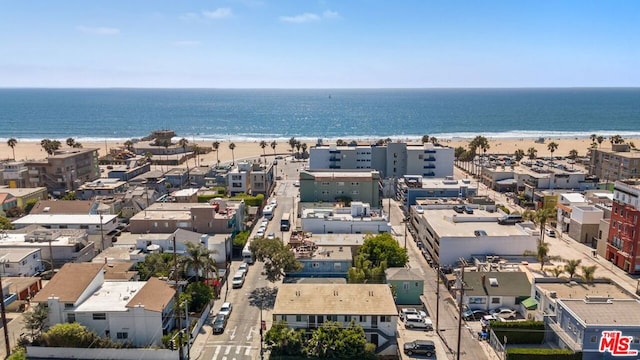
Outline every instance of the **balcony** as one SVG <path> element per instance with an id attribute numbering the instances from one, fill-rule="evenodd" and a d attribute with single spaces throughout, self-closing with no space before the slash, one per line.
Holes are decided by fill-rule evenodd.
<path id="1" fill-rule="evenodd" d="M 430 161 L 428 162 L 436 161 L 436 158 L 432 156 L 430 157 L 424 158 L 424 161 Z"/>
<path id="2" fill-rule="evenodd" d="M 340 165 L 335 165 L 331 164 L 333 165 L 329 165 L 329 169 L 339 169 L 341 168 Z"/>
<path id="3" fill-rule="evenodd" d="M 436 150 L 432 149 L 428 149 L 430 150 L 424 150 L 424 153 L 427 154 L 435 154 L 436 152 Z"/>
<path id="4" fill-rule="evenodd" d="M 431 164 L 423 166 L 423 169 L 434 169 L 436 168 L 435 164 Z"/>
<path id="5" fill-rule="evenodd" d="M 341 161 L 341 158 L 340 157 L 332 156 L 329 159 L 329 161 L 335 162 L 336 161 Z"/>

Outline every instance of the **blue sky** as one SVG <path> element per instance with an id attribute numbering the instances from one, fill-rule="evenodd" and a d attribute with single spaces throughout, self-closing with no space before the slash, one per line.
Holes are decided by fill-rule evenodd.
<path id="1" fill-rule="evenodd" d="M 218 88 L 384 88 L 640 86 L 640 1 L 568 1 L 536 0 L 471 1 L 295 0 L 270 1 L 264 0 L 172 1 L 151 0 L 121 1 L 24 1 L 0 0 L 0 87 L 195 87 Z"/>

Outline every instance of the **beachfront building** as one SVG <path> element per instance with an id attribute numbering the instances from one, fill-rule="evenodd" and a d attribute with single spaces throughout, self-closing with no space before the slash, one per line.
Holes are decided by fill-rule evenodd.
<path id="1" fill-rule="evenodd" d="M 23 161 L 7 161 L 9 162 L 0 163 L 0 185 L 9 187 L 14 188 L 18 188 L 27 187 L 29 183 L 28 177 L 29 179 L 28 169 Z"/>
<path id="2" fill-rule="evenodd" d="M 112 169 L 108 171 L 107 176 L 108 178 L 117 179 L 123 181 L 128 181 L 134 178 L 151 170 L 151 164 L 142 158 L 137 157 L 139 158 L 129 159 L 126 161 L 126 165 L 118 165 L 112 166 Z"/>
<path id="3" fill-rule="evenodd" d="M 318 145 L 310 148 L 309 170 L 333 169 L 349 170 L 364 169 L 377 170 L 382 178 L 398 178 L 405 175 L 418 175 L 433 178 L 442 178 L 453 175 L 454 149 L 428 143 L 424 144 L 414 143 L 392 142 L 385 144 L 335 146 L 337 145 Z"/>
<path id="4" fill-rule="evenodd" d="M 68 262 L 81 262 L 90 261 L 95 255 L 94 250 L 96 245 L 89 238 L 86 230 L 62 229 L 47 229 L 36 226 L 32 226 L 22 229 L 7 231 L 0 235 L 0 249 L 11 251 L 15 249 L 33 249 L 39 252 L 38 258 L 50 268 L 52 261 L 55 268 L 56 267 Z"/>
<path id="5" fill-rule="evenodd" d="M 340 205 L 335 206 L 331 203 L 300 203 L 301 222 L 303 231 L 318 234 L 375 234 L 387 232 L 391 231 L 391 226 L 387 217 L 380 209 L 371 209 L 370 205 L 366 203 L 353 201 L 348 208 Z"/>
<path id="6" fill-rule="evenodd" d="M 285 321 L 288 327 L 310 331 L 320 326 L 326 321 L 336 321 L 346 327 L 353 321 L 362 327 L 369 342 L 376 345 L 376 355 L 397 355 L 397 329 L 398 313 L 390 287 L 386 284 L 282 284 L 278 286 L 278 291 L 272 314 L 274 322 Z"/>
<path id="7" fill-rule="evenodd" d="M 171 233 L 178 229 L 183 229 L 205 234 L 233 234 L 244 229 L 244 222 L 245 206 L 244 201 L 213 200 L 209 203 L 174 203 L 166 202 L 154 203 L 143 211 L 131 217 L 129 231 L 134 234 L 157 233 Z"/>
<path id="8" fill-rule="evenodd" d="M 547 166 L 539 166 L 535 164 L 527 164 L 529 165 L 519 166 L 514 169 L 514 178 L 517 183 L 517 189 L 523 190 L 526 197 L 534 202 L 539 202 L 540 200 L 536 193 L 539 190 L 570 190 L 583 191 L 597 188 L 597 182 L 587 179 L 585 173 L 576 169 L 562 168 Z"/>
<path id="9" fill-rule="evenodd" d="M 629 144 L 612 144 L 611 148 L 593 148 L 589 149 L 590 155 L 590 162 L 588 166 L 589 174 L 598 177 L 601 182 L 611 183 L 617 180 L 635 178 L 640 175 L 640 151 L 631 148 Z"/>
<path id="10" fill-rule="evenodd" d="M 120 194 L 124 194 L 128 187 L 127 182 L 114 178 L 102 178 L 82 184 L 76 191 L 76 199 L 87 200 L 93 199 L 98 196 L 105 197 L 113 197 Z"/>
<path id="11" fill-rule="evenodd" d="M 305 171 L 301 171 L 299 176 L 300 186 L 300 202 L 341 202 L 348 203 L 352 201 L 357 201 L 367 203 L 376 208 L 380 206 L 380 173 L 375 170 L 309 170 Z"/>
<path id="12" fill-rule="evenodd" d="M 66 148 L 55 151 L 53 155 L 48 156 L 46 160 L 25 162 L 25 166 L 28 168 L 29 180 L 29 186 L 34 187 L 46 187 L 48 191 L 57 196 L 62 196 L 67 191 L 71 191 L 75 190 L 83 183 L 97 180 L 100 176 L 100 171 L 98 165 L 98 148 Z"/>
<path id="13" fill-rule="evenodd" d="M 499 192 L 517 192 L 517 182 L 514 175 L 514 166 L 487 165 L 489 166 L 483 166 L 480 173 L 481 177 L 481 182 L 489 188 Z"/>
<path id="14" fill-rule="evenodd" d="M 147 281 L 105 281 L 104 264 L 99 263 L 83 263 L 81 264 L 65 264 L 44 288 L 33 298 L 31 302 L 44 305 L 48 312 L 48 326 L 70 322 L 77 322 L 100 335 L 105 336 L 116 342 L 129 342 L 138 347 L 158 346 L 162 344 L 162 336 L 170 331 L 174 324 L 174 304 L 175 290 L 168 283 L 153 277 Z"/>
<path id="15" fill-rule="evenodd" d="M 251 163 L 246 161 L 242 161 L 225 173 L 226 177 L 224 184 L 226 184 L 229 194 L 233 195 L 241 193 L 255 195 L 259 194 L 268 195 L 275 185 L 275 179 L 274 164 Z"/>
<path id="16" fill-rule="evenodd" d="M 638 260 L 640 244 L 640 222 L 637 221 L 640 214 L 639 206 L 640 190 L 640 181 L 636 179 L 621 181 L 616 181 L 614 189 L 614 198 L 607 241 L 606 258 L 620 268 L 630 273 L 640 273 L 640 261 Z"/>
<path id="17" fill-rule="evenodd" d="M 417 235 L 416 240 L 422 241 L 425 249 L 436 264 L 441 266 L 454 265 L 458 263 L 460 258 L 483 257 L 487 255 L 510 256 L 521 256 L 526 251 L 535 251 L 540 231 L 531 223 L 521 223 L 513 225 L 500 225 L 497 221 L 503 214 L 481 209 L 476 205 L 468 205 L 475 208 L 473 214 L 458 213 L 453 210 L 451 204 L 422 205 L 418 212 L 413 205 L 410 212 L 410 219 Z"/>
<path id="18" fill-rule="evenodd" d="M 452 177 L 436 179 L 427 178 L 420 176 L 415 176 L 407 175 L 398 179 L 396 186 L 396 192 L 398 199 L 403 205 L 405 211 L 408 211 L 410 206 L 416 204 L 418 199 L 442 199 L 443 201 L 461 199 L 467 199 L 475 197 L 478 193 L 478 183 L 467 179 L 454 180 Z"/>

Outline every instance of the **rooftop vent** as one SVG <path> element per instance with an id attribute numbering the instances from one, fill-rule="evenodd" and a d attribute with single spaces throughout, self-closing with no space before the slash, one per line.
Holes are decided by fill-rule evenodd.
<path id="1" fill-rule="evenodd" d="M 499 285 L 498 282 L 497 278 L 489 278 L 489 280 L 490 286 L 497 287 Z"/>
<path id="2" fill-rule="evenodd" d="M 549 297 L 554 299 L 557 298 L 557 292 L 555 291 L 550 291 L 549 293 Z"/>
<path id="3" fill-rule="evenodd" d="M 587 295 L 584 300 L 586 304 L 587 303 L 612 303 L 611 299 L 609 297 L 601 296 L 591 296 Z"/>

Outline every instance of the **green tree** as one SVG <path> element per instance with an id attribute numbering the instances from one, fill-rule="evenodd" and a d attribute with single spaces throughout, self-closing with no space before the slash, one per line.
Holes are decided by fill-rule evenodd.
<path id="1" fill-rule="evenodd" d="M 126 147 L 124 148 L 130 151 L 134 148 L 133 147 L 134 144 L 132 140 L 126 140 L 123 145 Z"/>
<path id="2" fill-rule="evenodd" d="M 263 140 L 261 142 L 260 140 L 259 146 L 262 148 L 263 152 L 263 157 L 267 158 L 266 157 L 266 152 L 265 148 L 267 147 L 267 142 Z"/>
<path id="3" fill-rule="evenodd" d="M 212 148 L 216 153 L 216 165 L 218 165 L 220 164 L 219 157 L 219 153 L 218 151 L 220 146 L 220 142 L 218 141 L 214 141 L 212 144 Z"/>
<path id="4" fill-rule="evenodd" d="M 341 139 L 337 139 L 339 140 L 336 140 L 336 145 L 339 146 L 346 146 L 347 144 L 347 142 Z"/>
<path id="5" fill-rule="evenodd" d="M 12 354 L 8 357 L 7 356 L 7 360 L 27 360 L 26 351 L 24 347 L 20 347 L 13 349 L 13 350 Z"/>
<path id="6" fill-rule="evenodd" d="M 75 143 L 76 143 L 75 139 L 70 137 L 66 139 L 66 144 L 70 147 L 74 147 Z"/>
<path id="7" fill-rule="evenodd" d="M 525 154 L 524 150 L 520 149 L 517 149 L 514 153 L 514 155 L 516 159 L 517 162 L 521 161 L 524 158 Z"/>
<path id="8" fill-rule="evenodd" d="M 186 250 L 184 256 L 181 257 L 180 262 L 183 269 L 187 274 L 191 271 L 195 272 L 196 282 L 200 280 L 201 273 L 206 277 L 211 272 L 216 272 L 215 263 L 211 257 L 215 252 L 206 248 L 205 246 L 200 243 L 196 244 L 188 242 L 186 245 Z"/>
<path id="9" fill-rule="evenodd" d="M 241 248 L 244 247 L 247 241 L 250 234 L 250 231 L 241 231 L 243 232 L 239 232 L 234 236 L 233 241 L 233 246 Z"/>
<path id="10" fill-rule="evenodd" d="M 624 142 L 624 138 L 620 135 L 615 135 L 610 138 L 611 145 L 612 144 L 623 144 Z"/>
<path id="11" fill-rule="evenodd" d="M 297 141 L 296 141 L 295 137 L 291 137 L 288 142 L 288 143 L 291 148 L 291 152 L 293 153 Z"/>
<path id="12" fill-rule="evenodd" d="M 69 191 L 60 199 L 65 200 L 76 200 L 76 192 L 74 191 Z M 30 208 L 29 211 L 31 210 Z"/>
<path id="13" fill-rule="evenodd" d="M 540 264 L 540 270 L 543 272 L 545 264 L 551 261 L 564 261 L 564 259 L 559 256 L 553 256 L 549 255 L 549 244 L 538 240 L 537 245 L 536 251 L 532 251 L 526 250 L 523 254 L 523 256 L 535 256 L 537 260 Z M 556 270 L 552 268 L 552 272 L 556 273 Z"/>
<path id="14" fill-rule="evenodd" d="M 592 142 L 596 142 L 596 140 L 598 136 L 596 134 L 592 134 L 591 133 L 590 138 Z"/>
<path id="15" fill-rule="evenodd" d="M 544 242 L 545 231 L 546 224 L 549 219 L 555 217 L 556 213 L 555 208 L 541 208 L 535 211 L 527 210 L 522 214 L 523 219 L 533 222 L 540 227 L 540 241 Z"/>
<path id="16" fill-rule="evenodd" d="M 61 145 L 60 141 L 56 140 L 44 139 L 40 142 L 42 148 L 46 151 L 48 155 L 52 155 L 56 152 L 55 151 L 59 149 Z"/>
<path id="17" fill-rule="evenodd" d="M 303 353 L 304 337 L 304 331 L 301 329 L 296 330 L 288 327 L 286 321 L 281 321 L 272 325 L 272 327 L 266 332 L 264 340 L 265 340 L 266 349 L 269 351 L 271 356 L 284 356 L 301 357 L 305 354 Z"/>
<path id="18" fill-rule="evenodd" d="M 384 273 L 387 268 L 387 262 L 383 261 L 375 267 L 371 261 L 367 259 L 365 254 L 358 254 L 354 260 L 354 266 L 349 269 L 347 276 L 348 283 L 384 283 L 385 280 Z"/>
<path id="19" fill-rule="evenodd" d="M 474 155 L 476 154 L 478 149 L 482 150 L 485 156 L 487 154 L 486 153 L 490 147 L 490 145 L 487 139 L 483 136 L 478 135 L 480 136 L 477 136 L 470 142 L 469 147 L 472 152 Z"/>
<path id="20" fill-rule="evenodd" d="M 15 148 L 18 142 L 17 139 L 13 138 L 11 138 L 7 140 L 7 144 L 10 148 L 11 147 L 13 155 L 13 160 L 15 160 Z"/>
<path id="21" fill-rule="evenodd" d="M 212 287 L 202 282 L 195 282 L 188 285 L 185 290 L 184 293 L 189 295 L 188 304 L 189 302 L 189 310 L 192 311 L 198 312 L 204 308 L 214 297 L 214 292 Z"/>
<path id="22" fill-rule="evenodd" d="M 307 143 L 302 143 L 301 147 L 302 149 L 303 158 L 307 158 L 308 157 L 307 154 L 308 156 L 307 149 L 308 147 Z"/>
<path id="23" fill-rule="evenodd" d="M 154 254 L 148 254 L 145 258 L 143 262 L 139 263 L 137 269 L 141 280 L 147 280 L 151 277 L 168 277 L 173 270 L 174 265 L 173 262 L 173 253 L 162 253 L 160 254 L 156 253 Z"/>
<path id="24" fill-rule="evenodd" d="M 3 216 L 0 216 L 0 230 L 13 230 L 14 228 L 14 227 L 10 220 Z"/>
<path id="25" fill-rule="evenodd" d="M 305 352 L 308 357 L 325 359 L 374 359 L 375 355 L 368 345 L 365 333 L 361 326 L 357 325 L 352 321 L 349 326 L 343 328 L 341 323 L 330 321 L 325 323 L 313 332 L 311 337 L 307 342 L 304 348 Z"/>
<path id="26" fill-rule="evenodd" d="M 551 154 L 551 158 L 553 161 L 553 155 L 556 150 L 557 150 L 559 145 L 555 142 L 551 141 L 547 146 L 547 148 L 550 152 Z"/>
<path id="27" fill-rule="evenodd" d="M 234 149 L 236 148 L 236 144 L 232 142 L 228 145 L 228 146 L 232 153 L 232 165 L 235 165 L 235 160 Z"/>
<path id="28" fill-rule="evenodd" d="M 530 160 L 532 160 L 536 158 L 537 156 L 537 149 L 534 147 L 530 147 L 527 151 L 527 155 Z"/>
<path id="29" fill-rule="evenodd" d="M 31 337 L 39 336 L 45 325 L 48 318 L 48 311 L 46 307 L 42 304 L 38 304 L 30 309 L 30 310 L 23 313 L 23 321 L 26 328 L 31 331 Z"/>
<path id="30" fill-rule="evenodd" d="M 277 143 L 275 140 L 270 143 L 270 147 L 272 148 L 274 155 L 275 158 L 276 154 L 276 149 Z"/>
<path id="31" fill-rule="evenodd" d="M 601 146 L 602 143 L 605 139 L 606 138 L 602 136 L 598 136 L 596 139 L 596 141 L 598 144 L 598 146 Z"/>
<path id="32" fill-rule="evenodd" d="M 551 271 L 554 277 L 558 278 L 564 271 L 564 268 L 560 266 L 556 266 L 555 268 L 551 269 Z"/>
<path id="33" fill-rule="evenodd" d="M 586 283 L 588 284 L 592 283 L 594 279 L 594 275 L 597 268 L 596 264 L 591 266 L 581 266 L 581 268 L 582 276 Z"/>
<path id="34" fill-rule="evenodd" d="M 578 156 L 578 151 L 575 149 L 571 149 L 573 150 L 570 150 L 569 154 L 569 158 L 572 159 L 576 159 Z"/>
<path id="35" fill-rule="evenodd" d="M 575 275 L 581 263 L 581 259 L 570 259 L 572 260 L 568 260 L 564 267 L 565 272 L 567 272 L 571 280 Z"/>
<path id="36" fill-rule="evenodd" d="M 454 149 L 454 157 L 459 160 L 461 160 L 462 155 L 464 154 L 466 150 L 464 147 L 460 146 L 459 146 Z"/>
<path id="37" fill-rule="evenodd" d="M 366 236 L 363 244 L 358 251 L 358 255 L 362 255 L 367 260 L 371 261 L 372 266 L 379 266 L 384 261 L 390 267 L 402 267 L 406 265 L 408 261 L 408 257 L 406 249 L 402 248 L 394 238 L 388 233 L 381 233 L 383 234 L 371 235 Z"/>
<path id="38" fill-rule="evenodd" d="M 76 322 L 70 323 L 61 323 L 53 326 L 42 335 L 43 342 L 48 346 L 53 347 L 61 347 L 84 348 L 95 347 L 94 342 L 96 339 L 96 334 L 88 330 L 83 326 Z"/>
<path id="39" fill-rule="evenodd" d="M 16 218 L 20 217 L 24 215 L 24 210 L 21 208 L 17 206 L 13 206 L 5 211 L 6 216 L 12 218 Z"/>
<path id="40" fill-rule="evenodd" d="M 426 135 L 426 134 L 422 136 L 421 141 L 422 144 L 428 143 L 430 139 L 429 135 Z"/>
<path id="41" fill-rule="evenodd" d="M 280 280 L 286 273 L 298 271 L 302 268 L 302 264 L 298 262 L 293 253 L 288 247 L 283 244 L 281 240 L 277 238 L 273 240 L 265 238 L 260 239 L 256 238 L 250 243 L 250 249 L 258 261 L 264 262 L 264 269 L 267 280 L 273 283 Z"/>

